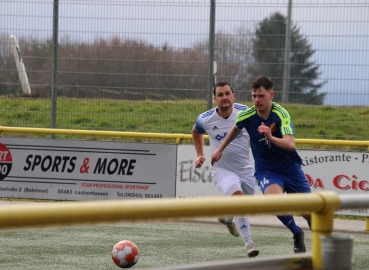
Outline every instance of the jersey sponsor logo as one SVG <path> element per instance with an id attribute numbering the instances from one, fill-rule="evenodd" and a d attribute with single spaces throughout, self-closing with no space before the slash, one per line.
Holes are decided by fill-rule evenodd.
<path id="1" fill-rule="evenodd" d="M 268 141 L 265 137 L 258 140 L 259 144 L 260 143 L 264 141 L 265 141 L 265 142 L 269 147 L 270 149 L 271 145 L 269 139 Z"/>
<path id="2" fill-rule="evenodd" d="M 227 136 L 227 132 L 226 131 L 223 135 L 218 134 L 215 136 L 215 140 L 216 138 L 219 142 L 220 141 Z M 243 134 L 244 131 L 242 131 L 238 134 L 237 138 L 240 138 Z"/>
<path id="3" fill-rule="evenodd" d="M 217 126 L 214 126 L 212 130 L 217 130 L 218 129 Z"/>
<path id="4" fill-rule="evenodd" d="M 223 136 L 219 134 L 216 135 L 215 138 L 216 139 L 219 141 L 220 141 L 224 138 L 226 137 L 227 133 L 225 132 Z"/>
<path id="5" fill-rule="evenodd" d="M 269 126 L 272 133 L 276 131 L 277 131 L 277 125 L 275 123 L 271 123 L 273 124 L 269 124 L 271 125 Z"/>

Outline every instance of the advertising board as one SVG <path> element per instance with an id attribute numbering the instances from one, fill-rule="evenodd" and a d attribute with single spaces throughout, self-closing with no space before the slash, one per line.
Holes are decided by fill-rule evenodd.
<path id="1" fill-rule="evenodd" d="M 175 197 L 175 169 L 177 145 L 156 144 L 90 141 L 57 140 L 45 139 L 0 138 L 0 197 L 6 197 L 63 200 L 94 200 L 117 199 L 135 199 Z"/>
<path id="2" fill-rule="evenodd" d="M 308 150 L 298 150 L 303 162 L 302 168 L 304 171 L 309 182 L 312 192 L 327 191 L 334 191 L 339 194 L 369 194 L 369 153 L 365 152 L 330 151 Z M 177 179 L 176 196 L 179 198 L 185 198 L 215 196 L 222 196 L 215 186 L 211 179 L 210 170 L 210 158 L 211 154 L 209 145 L 204 147 L 204 152 L 206 160 L 201 168 L 195 168 L 194 163 L 196 159 L 196 152 L 193 145 L 178 145 Z M 369 216 L 369 209 L 351 209 L 349 210 L 339 210 L 337 214 Z M 256 186 L 256 194 L 261 194 L 260 189 Z M 252 154 L 250 159 L 253 161 Z"/>

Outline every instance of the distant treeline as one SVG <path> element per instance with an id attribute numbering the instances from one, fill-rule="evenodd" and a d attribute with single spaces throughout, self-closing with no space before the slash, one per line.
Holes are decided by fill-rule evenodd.
<path id="1" fill-rule="evenodd" d="M 150 99 L 201 98 L 206 96 L 207 82 L 207 56 L 198 51 L 189 49 L 178 51 L 169 50 L 164 48 L 156 48 L 146 43 L 133 40 L 122 40 L 116 37 L 109 40 L 99 40 L 89 44 L 81 43 L 64 43 L 59 46 L 58 52 L 57 95 L 72 97 L 80 97 Z M 41 97 L 49 97 L 52 77 L 52 42 L 32 39 L 19 38 L 20 48 L 33 95 Z M 21 94 L 21 88 L 13 56 L 10 50 L 2 50 L 0 60 L 1 76 L 0 83 L 0 94 Z M 3 36 L 0 39 L 0 44 L 8 44 L 7 37 Z"/>
<path id="2" fill-rule="evenodd" d="M 167 44 L 156 47 L 144 41 L 114 37 L 108 40 L 99 39 L 89 43 L 71 41 L 66 38 L 59 42 L 57 54 L 57 95 L 80 98 L 112 98 L 134 100 L 152 99 L 156 100 L 171 99 L 207 99 L 209 84 L 208 41 L 199 42 L 191 48 L 173 49 Z M 263 20 L 254 32 L 241 28 L 234 33 L 217 33 L 215 39 L 214 59 L 218 66 L 218 81 L 227 79 L 234 87 L 240 100 L 250 100 L 250 84 L 256 76 L 267 75 L 275 81 L 276 101 L 280 101 L 283 81 L 285 27 L 285 17 L 277 12 L 269 18 Z M 317 93 L 324 83 L 314 84 L 319 75 L 318 70 L 319 65 L 308 60 L 314 53 L 307 41 L 299 32 L 297 28 L 293 26 L 291 45 L 289 103 L 323 104 L 325 94 Z M 53 45 L 51 40 L 40 40 L 28 37 L 18 37 L 21 52 L 32 91 L 32 97 L 50 97 L 53 65 Z M 4 34 L 0 36 L 0 95 L 22 95 L 21 87 L 9 42 L 9 35 Z"/>

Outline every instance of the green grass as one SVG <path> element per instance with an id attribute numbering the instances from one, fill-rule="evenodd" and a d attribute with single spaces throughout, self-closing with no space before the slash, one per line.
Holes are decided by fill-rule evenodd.
<path id="1" fill-rule="evenodd" d="M 63 129 L 75 129 L 159 133 L 179 133 L 190 134 L 191 129 L 198 115 L 207 110 L 206 100 L 172 100 L 158 101 L 148 100 L 138 101 L 103 99 L 78 99 L 58 97 L 57 104 L 56 127 Z M 364 106 L 341 107 L 329 106 L 318 106 L 298 104 L 285 104 L 284 107 L 290 112 L 295 128 L 296 138 L 312 139 L 349 140 L 368 140 L 369 108 Z M 2 97 L 0 99 L 0 125 L 7 126 L 49 128 L 51 119 L 51 103 L 49 99 L 16 97 Z M 368 147 L 346 146 L 298 145 L 299 148 L 357 150 L 366 151 Z M 92 136 L 56 135 L 57 138 L 68 139 L 106 140 L 106 137 L 100 138 Z M 5 136 L 28 137 L 49 137 L 49 134 L 18 134 L 5 134 Z M 126 138 L 109 138 L 109 140 L 139 141 L 153 141 L 150 139 Z M 250 106 L 251 102 L 243 102 Z M 193 143 L 188 141 L 182 143 Z"/>
<path id="2" fill-rule="evenodd" d="M 360 216 L 344 215 L 335 215 L 334 217 L 338 219 L 354 220 L 366 220 L 366 217 L 364 216 Z"/>
<path id="3" fill-rule="evenodd" d="M 139 222 L 137 223 L 124 223 L 48 228 L 29 229 L 2 231 L 0 235 L 0 269 L 13 270 L 19 269 L 26 270 L 34 269 L 75 270 L 89 269 L 108 270 L 120 269 L 112 261 L 110 255 L 111 250 L 115 243 L 121 240 L 131 240 L 138 246 L 140 253 L 139 262 L 131 269 L 145 269 L 208 262 L 242 259 L 247 258 L 242 239 L 230 236 L 226 228 L 218 223 L 154 222 Z M 293 240 L 290 233 L 287 229 L 278 229 L 264 228 L 253 226 L 252 231 L 254 240 L 260 247 L 260 258 L 282 255 L 292 255 Z M 360 270 L 367 270 L 367 255 L 369 251 L 369 234 L 362 234 L 354 236 L 354 260 L 353 269 Z M 312 236 L 311 232 L 305 232 L 307 252 L 311 253 L 311 246 Z"/>

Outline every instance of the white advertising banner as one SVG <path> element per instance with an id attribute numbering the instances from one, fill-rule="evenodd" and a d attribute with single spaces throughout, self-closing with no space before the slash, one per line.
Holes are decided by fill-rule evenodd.
<path id="1" fill-rule="evenodd" d="M 328 151 L 310 150 L 300 150 L 299 153 L 303 161 L 303 169 L 309 181 L 312 192 L 317 191 L 334 191 L 339 194 L 348 194 L 352 195 L 361 194 L 369 194 L 369 153 L 365 152 Z M 349 210 L 341 210 L 336 213 L 340 214 L 355 215 L 369 216 L 369 209 L 351 209 Z"/>
<path id="2" fill-rule="evenodd" d="M 327 191 L 334 191 L 340 194 L 369 194 L 369 153 L 355 152 L 351 152 L 308 150 L 300 150 L 298 151 L 303 161 L 303 169 L 309 181 L 312 192 Z M 176 197 L 181 198 L 201 197 L 210 196 L 222 196 L 215 186 L 211 179 L 210 172 L 210 158 L 211 154 L 209 145 L 204 147 L 206 160 L 202 168 L 195 168 L 194 163 L 197 157 L 195 149 L 193 145 L 178 145 Z M 336 214 L 356 215 L 369 216 L 369 209 L 351 209 L 349 210 L 340 210 Z M 256 187 L 256 194 L 261 194 L 260 189 Z"/>
<path id="3" fill-rule="evenodd" d="M 211 154 L 209 145 L 204 147 L 204 154 L 206 158 L 205 162 L 201 168 L 195 168 L 194 163 L 197 157 L 195 149 L 193 145 L 178 145 L 177 170 L 176 198 L 191 198 L 195 197 L 218 196 L 222 196 L 222 194 L 215 186 L 212 180 L 210 172 L 210 158 Z"/>
<path id="4" fill-rule="evenodd" d="M 185 198 L 215 196 L 222 196 L 221 192 L 215 187 L 210 174 L 210 146 L 205 146 L 205 152 L 206 160 L 202 168 L 195 168 L 196 153 L 193 145 L 184 145 L 90 141 L 82 141 L 39 139 L 7 138 L 0 137 L 0 197 L 63 200 L 94 200 L 117 199 L 165 198 L 170 197 Z M 369 152 L 356 152 L 305 150 L 298 150 L 303 160 L 303 169 L 309 181 L 312 192 L 327 191 L 334 191 L 340 194 L 368 194 L 369 188 Z M 369 216 L 369 209 L 352 209 L 337 212 L 341 214 Z M 261 194 L 260 189 L 256 187 L 256 194 Z"/>
<path id="5" fill-rule="evenodd" d="M 0 138 L 0 197 L 6 197 L 63 200 L 93 200 L 158 198 L 175 197 L 175 170 L 177 145 L 89 141 L 54 140 L 46 139 Z"/>

